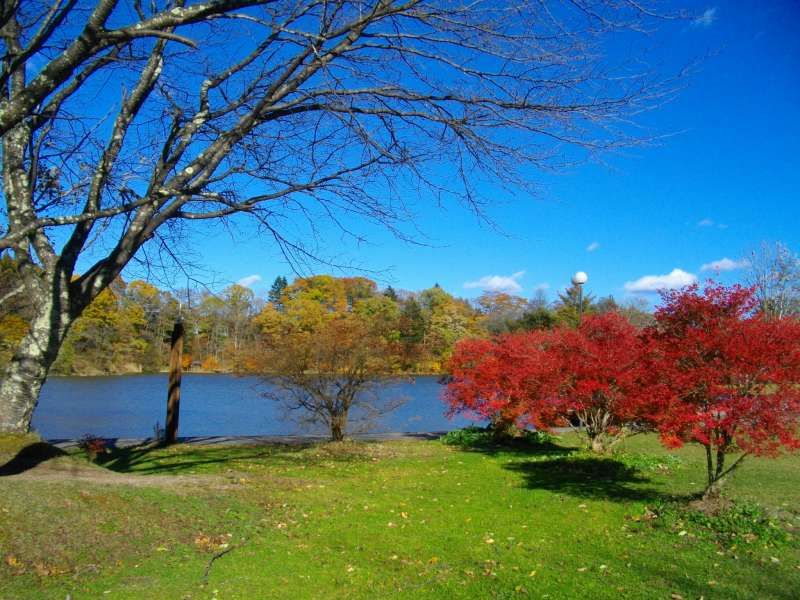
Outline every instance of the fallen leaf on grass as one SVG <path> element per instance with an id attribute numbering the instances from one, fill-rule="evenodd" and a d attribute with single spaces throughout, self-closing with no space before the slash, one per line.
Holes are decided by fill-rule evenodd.
<path id="1" fill-rule="evenodd" d="M 69 572 L 69 569 L 60 568 L 37 561 L 38 562 L 34 562 L 34 567 L 38 576 L 45 577 L 57 575 L 62 575 Z"/>
<path id="2" fill-rule="evenodd" d="M 221 534 L 217 536 L 211 536 L 201 533 L 194 538 L 194 543 L 197 548 L 204 551 L 210 551 L 215 552 L 219 550 L 228 548 L 230 539 L 232 536 L 229 534 Z"/>
<path id="3" fill-rule="evenodd" d="M 9 554 L 6 555 L 4 560 L 9 567 L 16 569 L 24 569 L 24 564 L 16 556 Z"/>

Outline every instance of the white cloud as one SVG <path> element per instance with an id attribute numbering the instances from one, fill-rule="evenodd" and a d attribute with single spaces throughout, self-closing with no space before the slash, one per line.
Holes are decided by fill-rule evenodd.
<path id="1" fill-rule="evenodd" d="M 643 293 L 654 292 L 666 289 L 677 289 L 697 282 L 697 276 L 675 267 L 670 273 L 663 275 L 646 275 L 634 281 L 624 283 L 624 288 L 626 292 L 635 293 Z"/>
<path id="2" fill-rule="evenodd" d="M 517 293 L 521 291 L 523 287 L 516 281 L 524 276 L 525 271 L 519 271 L 509 276 L 495 275 L 487 275 L 475 281 L 466 282 L 463 288 L 472 289 L 478 288 L 486 292 L 494 292 Z"/>
<path id="3" fill-rule="evenodd" d="M 705 272 L 710 271 L 723 272 L 736 270 L 745 268 L 749 266 L 749 261 L 746 259 L 734 260 L 724 257 L 724 258 L 701 265 L 701 271 Z"/>
<path id="4" fill-rule="evenodd" d="M 599 248 L 600 246 L 599 242 L 595 241 L 591 242 L 586 248 L 587 253 L 588 252 L 593 252 Z"/>
<path id="5" fill-rule="evenodd" d="M 709 218 L 705 218 L 697 222 L 697 227 L 705 228 L 712 227 L 716 227 L 720 229 L 727 229 L 729 225 L 722 223 L 718 223 Z"/>
<path id="6" fill-rule="evenodd" d="M 708 27 L 712 25 L 717 19 L 717 7 L 712 7 L 707 9 L 699 16 L 692 21 L 692 25 L 696 27 Z"/>
<path id="7" fill-rule="evenodd" d="M 549 289 L 550 289 L 550 284 L 546 282 L 543 282 L 535 286 L 534 291 L 545 291 Z"/>
<path id="8" fill-rule="evenodd" d="M 241 286 L 250 288 L 255 284 L 262 281 L 262 277 L 256 273 L 251 275 L 247 276 L 240 279 L 236 283 Z"/>

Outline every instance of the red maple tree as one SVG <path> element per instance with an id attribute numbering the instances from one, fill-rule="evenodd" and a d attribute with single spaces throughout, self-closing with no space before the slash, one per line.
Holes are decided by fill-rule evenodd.
<path id="1" fill-rule="evenodd" d="M 610 313 L 586 317 L 579 328 L 560 327 L 550 331 L 538 331 L 500 336 L 493 340 L 467 339 L 457 345 L 450 363 L 451 381 L 445 393 L 450 414 L 459 413 L 490 420 L 494 427 L 505 430 L 514 425 L 534 425 L 538 430 L 558 426 L 578 425 L 581 433 L 586 435 L 593 451 L 605 452 L 628 433 L 639 428 L 637 408 L 642 396 L 642 378 L 639 373 L 641 348 L 636 329 L 619 314 Z"/>
<path id="2" fill-rule="evenodd" d="M 585 317 L 577 329 L 562 327 L 552 331 L 548 351 L 552 356 L 551 363 L 558 366 L 554 374 L 556 393 L 533 405 L 533 409 L 538 411 L 540 421 L 547 425 L 579 425 L 578 431 L 587 437 L 589 445 L 595 452 L 605 453 L 629 434 L 646 430 L 646 423 L 641 417 L 641 405 L 647 391 L 642 362 L 643 343 L 636 328 L 617 312 Z"/>
<path id="3" fill-rule="evenodd" d="M 537 421 L 531 411 L 534 400 L 546 395 L 545 389 L 554 371 L 554 366 L 546 349 L 547 332 L 536 331 L 501 335 L 493 339 L 464 339 L 457 344 L 449 363 L 450 381 L 444 393 L 449 415 L 460 413 L 479 420 L 489 420 L 495 430 L 501 435 L 509 433 L 515 426 Z"/>
<path id="4" fill-rule="evenodd" d="M 794 319 L 768 320 L 756 312 L 756 303 L 752 290 L 737 286 L 727 287 L 710 283 L 701 291 L 696 285 L 662 294 L 663 303 L 655 312 L 656 323 L 644 334 L 653 344 L 645 369 L 653 376 L 646 417 L 655 423 L 666 446 L 677 447 L 687 442 L 696 442 L 705 447 L 708 480 L 705 497 L 717 496 L 725 478 L 749 455 L 774 455 L 783 449 L 800 449 L 800 324 Z M 726 455 L 739 453 L 735 461 L 726 466 Z"/>

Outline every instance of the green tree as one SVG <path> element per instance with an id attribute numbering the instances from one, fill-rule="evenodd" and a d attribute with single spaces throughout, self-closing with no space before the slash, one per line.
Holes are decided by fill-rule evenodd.
<path id="1" fill-rule="evenodd" d="M 251 338 L 251 322 L 253 315 L 253 306 L 255 295 L 251 289 L 235 284 L 226 289 L 223 293 L 224 313 L 226 325 L 227 349 L 226 361 L 233 370 L 238 372 L 243 369 L 244 350 L 246 341 Z"/>
<path id="2" fill-rule="evenodd" d="M 551 310 L 545 307 L 537 307 L 532 310 L 526 311 L 520 319 L 513 323 L 511 327 L 513 331 L 522 330 L 526 331 L 541 330 L 546 330 L 551 329 L 557 325 L 558 319 L 555 313 Z"/>
<path id="3" fill-rule="evenodd" d="M 136 280 L 127 285 L 126 298 L 128 303 L 140 307 L 143 313 L 144 325 L 140 333 L 145 347 L 142 356 L 142 368 L 146 371 L 158 371 L 166 366 L 166 360 L 164 339 L 168 334 L 165 326 L 163 304 L 163 293 L 156 286 L 144 281 Z"/>
<path id="4" fill-rule="evenodd" d="M 283 304 L 283 292 L 288 286 L 287 279 L 283 276 L 277 276 L 275 279 L 268 293 L 268 300 L 277 310 L 282 310 Z"/>
<path id="5" fill-rule="evenodd" d="M 399 336 L 402 348 L 403 358 L 403 368 L 408 369 L 413 368 L 421 357 L 423 350 L 423 344 L 425 339 L 426 325 L 425 318 L 423 314 L 422 307 L 413 295 L 403 302 L 400 315 L 399 330 Z"/>
<path id="6" fill-rule="evenodd" d="M 53 367 L 56 372 L 83 374 L 101 374 L 136 371 L 140 370 L 146 343 L 141 335 L 146 323 L 144 311 L 140 305 L 125 301 L 126 284 L 121 280 L 116 280 L 113 285 L 103 290 L 85 310 L 69 332 L 58 358 Z"/>
<path id="7" fill-rule="evenodd" d="M 556 303 L 555 312 L 558 321 L 569 326 L 576 327 L 578 324 L 581 311 L 579 310 L 581 293 L 580 286 L 573 284 L 563 292 L 558 294 L 559 299 Z M 582 296 L 582 313 L 585 315 L 594 312 L 594 298 L 592 294 L 584 292 Z"/>
<path id="8" fill-rule="evenodd" d="M 365 321 L 372 323 L 372 325 L 384 338 L 388 342 L 396 345 L 400 340 L 400 320 L 401 314 L 399 304 L 386 295 L 379 295 L 359 300 L 356 304 L 353 310 L 354 314 L 361 316 Z"/>

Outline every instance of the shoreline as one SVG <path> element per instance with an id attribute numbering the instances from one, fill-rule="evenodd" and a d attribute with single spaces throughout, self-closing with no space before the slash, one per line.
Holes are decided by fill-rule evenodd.
<path id="1" fill-rule="evenodd" d="M 296 435 L 242 435 L 220 436 L 190 436 L 177 438 L 177 444 L 213 445 L 222 446 L 299 445 L 330 442 L 330 436 L 313 434 L 300 434 Z M 428 432 L 396 432 L 374 433 L 357 433 L 347 436 L 345 441 L 360 441 L 365 442 L 403 440 L 435 440 L 449 432 L 447 430 Z M 155 442 L 154 438 L 129 438 L 99 437 L 111 446 L 118 448 L 125 448 L 148 444 Z M 69 449 L 78 447 L 80 439 L 64 438 L 46 438 L 45 442 L 62 449 Z"/>
<path id="2" fill-rule="evenodd" d="M 48 379 L 57 377 L 68 378 L 89 378 L 112 377 L 142 376 L 153 375 L 168 375 L 168 370 L 163 370 L 159 371 L 136 371 L 112 373 L 106 373 L 58 374 L 52 374 L 48 375 Z M 182 376 L 198 374 L 207 375 L 230 375 L 236 377 L 269 377 L 269 374 L 249 372 L 215 371 L 200 370 L 182 370 Z M 394 376 L 390 375 L 381 377 L 381 379 L 387 379 L 409 377 L 442 377 L 447 375 L 446 373 L 424 372 L 417 373 L 400 373 Z"/>

